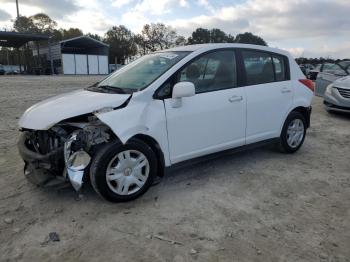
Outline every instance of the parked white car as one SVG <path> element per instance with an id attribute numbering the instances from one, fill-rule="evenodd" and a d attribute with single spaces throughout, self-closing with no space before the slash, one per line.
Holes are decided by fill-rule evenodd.
<path id="1" fill-rule="evenodd" d="M 260 46 L 236 44 L 205 44 L 179 47 L 146 55 L 117 71 L 102 81 L 88 88 L 51 98 L 33 106 L 26 111 L 19 122 L 22 133 L 18 144 L 20 153 L 25 163 L 24 171 L 26 178 L 36 184 L 43 185 L 52 184 L 52 178 L 68 179 L 76 190 L 80 190 L 83 183 L 90 181 L 97 193 L 106 199 L 112 201 L 126 201 L 134 199 L 144 193 L 158 176 L 163 176 L 164 170 L 181 162 L 226 150 L 259 143 L 277 141 L 285 152 L 292 153 L 298 150 L 303 143 L 307 129 L 310 124 L 311 103 L 314 89 L 313 83 L 305 77 L 292 57 L 285 51 Z"/>

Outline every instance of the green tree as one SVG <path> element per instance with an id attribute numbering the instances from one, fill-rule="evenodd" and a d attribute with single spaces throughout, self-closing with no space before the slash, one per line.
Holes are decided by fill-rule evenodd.
<path id="1" fill-rule="evenodd" d="M 226 38 L 227 43 L 234 43 L 235 41 L 235 37 L 233 35 L 229 34 L 228 34 Z"/>
<path id="2" fill-rule="evenodd" d="M 238 34 L 236 37 L 236 38 L 235 42 L 240 43 L 249 44 L 260 45 L 267 46 L 267 43 L 260 37 L 253 34 L 249 32 L 244 32 L 246 33 Z"/>
<path id="3" fill-rule="evenodd" d="M 49 34 L 53 32 L 53 31 L 57 26 L 57 22 L 52 19 L 47 15 L 43 13 L 38 13 L 28 18 L 32 20 L 32 21 L 37 30 L 38 33 L 44 33 Z"/>
<path id="4" fill-rule="evenodd" d="M 55 31 L 57 26 L 57 22 L 52 19 L 47 15 L 43 13 L 39 13 L 29 17 L 24 16 L 20 16 L 20 17 L 15 19 L 14 22 L 13 26 L 15 30 L 15 31 L 25 33 L 34 33 L 51 34 Z"/>
<path id="5" fill-rule="evenodd" d="M 34 33 L 38 32 L 38 28 L 35 26 L 32 19 L 28 17 L 24 16 L 20 16 L 14 20 L 14 22 L 13 27 L 16 32 L 27 33 Z"/>
<path id="6" fill-rule="evenodd" d="M 153 52 L 157 50 L 161 50 L 169 48 L 175 46 L 178 38 L 179 37 L 176 32 L 173 28 L 162 23 L 153 23 L 149 24 L 145 24 L 141 33 L 142 41 L 138 41 L 144 46 L 142 48 L 147 50 Z"/>
<path id="7" fill-rule="evenodd" d="M 61 30 L 54 29 L 51 33 L 53 41 L 61 41 L 63 38 Z"/>
<path id="8" fill-rule="evenodd" d="M 144 55 L 148 53 L 148 45 L 147 41 L 143 36 L 142 34 L 138 34 L 134 36 L 134 41 L 137 47 L 138 51 L 138 52 L 140 55 Z"/>
<path id="9" fill-rule="evenodd" d="M 191 44 L 197 44 L 210 43 L 211 38 L 210 37 L 210 30 L 202 28 L 197 28 L 191 35 L 188 39 L 188 43 Z"/>
<path id="10" fill-rule="evenodd" d="M 227 37 L 226 33 L 219 29 L 215 28 L 210 30 L 210 42 L 213 43 L 223 43 L 227 42 Z"/>
<path id="11" fill-rule="evenodd" d="M 83 34 L 82 30 L 78 28 L 69 28 L 68 30 L 64 29 L 60 29 L 62 36 L 62 40 L 68 39 L 80 36 L 84 35 Z"/>
<path id="12" fill-rule="evenodd" d="M 215 43 L 233 43 L 235 38 L 232 35 L 228 34 L 228 35 L 223 31 L 217 28 L 214 28 L 210 30 L 209 29 L 201 28 L 197 28 L 188 39 L 188 43 L 191 44 Z"/>
<path id="13" fill-rule="evenodd" d="M 183 46 L 187 44 L 187 41 L 185 37 L 183 36 L 178 36 L 175 42 L 175 45 L 178 46 Z"/>
<path id="14" fill-rule="evenodd" d="M 89 33 L 85 35 L 96 40 L 101 41 L 102 41 L 102 37 L 97 34 L 96 34 Z"/>
<path id="15" fill-rule="evenodd" d="M 137 54 L 137 47 L 135 42 L 134 35 L 131 31 L 122 25 L 118 26 L 114 26 L 105 33 L 104 42 L 110 45 L 109 48 L 110 55 L 109 57 L 110 63 L 114 63 L 116 61 L 121 64 L 125 63 L 127 59 Z"/>

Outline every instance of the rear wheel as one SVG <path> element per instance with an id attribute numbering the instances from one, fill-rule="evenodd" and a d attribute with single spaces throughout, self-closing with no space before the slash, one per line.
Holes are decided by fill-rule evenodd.
<path id="1" fill-rule="evenodd" d="M 306 133 L 306 121 L 304 117 L 301 113 L 294 111 L 289 114 L 289 115 L 286 120 L 283 127 L 280 138 L 280 148 L 281 148 L 283 152 L 292 153 L 296 152 L 302 145 L 304 141 Z"/>
<path id="2" fill-rule="evenodd" d="M 91 183 L 96 192 L 109 201 L 116 202 L 130 201 L 140 196 L 147 191 L 157 174 L 157 160 L 155 155 L 151 148 L 140 140 L 136 139 L 132 139 L 124 145 L 117 141 L 105 145 L 96 155 L 92 161 L 90 175 Z"/>

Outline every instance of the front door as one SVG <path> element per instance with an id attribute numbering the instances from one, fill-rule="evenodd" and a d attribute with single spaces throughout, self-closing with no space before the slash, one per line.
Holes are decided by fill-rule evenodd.
<path id="1" fill-rule="evenodd" d="M 176 77 L 177 81 L 189 81 L 195 84 L 196 92 L 196 96 L 183 98 L 180 107 L 174 107 L 172 98 L 164 99 L 167 120 L 168 136 L 171 163 L 174 163 L 211 153 L 245 144 L 246 110 L 246 105 L 244 89 L 237 87 L 236 66 L 236 61 L 234 51 L 227 50 L 223 51 L 218 51 L 206 54 L 196 59 L 181 70 Z"/>

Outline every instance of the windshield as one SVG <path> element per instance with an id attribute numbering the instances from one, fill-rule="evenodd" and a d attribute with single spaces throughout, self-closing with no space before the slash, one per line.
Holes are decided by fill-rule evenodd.
<path id="1" fill-rule="evenodd" d="M 350 73 L 350 61 L 348 60 L 346 61 L 342 61 L 338 63 L 340 65 L 345 69 L 349 72 L 347 73 Z"/>
<path id="2" fill-rule="evenodd" d="M 165 72 L 182 59 L 190 52 L 159 52 L 157 53 L 150 54 L 142 57 L 133 62 L 124 69 L 116 72 L 98 84 L 97 87 L 107 87 L 111 89 L 121 89 L 127 91 L 138 91 L 143 89 L 153 82 Z"/>

